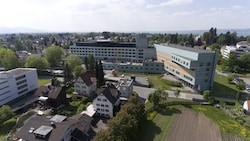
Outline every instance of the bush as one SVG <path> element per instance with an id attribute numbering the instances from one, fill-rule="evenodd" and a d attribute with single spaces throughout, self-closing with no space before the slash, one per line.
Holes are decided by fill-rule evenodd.
<path id="1" fill-rule="evenodd" d="M 67 92 L 65 93 L 70 94 L 74 92 L 74 89 L 75 88 L 71 87 L 65 91 Z"/>

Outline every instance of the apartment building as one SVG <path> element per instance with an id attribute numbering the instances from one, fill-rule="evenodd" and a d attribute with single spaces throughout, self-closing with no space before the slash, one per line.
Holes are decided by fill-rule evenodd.
<path id="1" fill-rule="evenodd" d="M 93 55 L 95 59 L 98 59 L 113 62 L 133 62 L 142 63 L 144 60 L 149 59 L 156 59 L 156 52 L 154 47 L 150 46 L 148 46 L 148 41 L 146 35 L 141 35 L 136 39 L 136 43 L 119 43 L 109 40 L 98 40 L 85 42 L 77 43 L 71 46 L 70 47 L 70 52 L 71 54 L 75 54 L 82 58 L 91 54 Z"/>
<path id="2" fill-rule="evenodd" d="M 0 106 L 5 104 L 15 99 L 32 91 L 38 88 L 38 81 L 37 70 L 33 68 L 16 68 L 16 69 L 5 71 L 0 72 Z"/>
<path id="3" fill-rule="evenodd" d="M 198 91 L 210 90 L 213 86 L 214 75 L 216 66 L 217 59 L 217 55 L 215 52 L 209 51 L 208 50 L 196 49 L 188 47 L 174 45 L 164 44 L 156 44 L 153 46 L 155 46 L 157 53 L 157 60 L 163 62 L 164 62 L 164 67 L 166 72 L 173 75 L 181 81 L 186 85 Z"/>

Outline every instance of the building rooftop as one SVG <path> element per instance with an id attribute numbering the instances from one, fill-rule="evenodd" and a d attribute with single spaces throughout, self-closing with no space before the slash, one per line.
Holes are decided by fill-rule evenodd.
<path id="1" fill-rule="evenodd" d="M 60 122 L 64 121 L 67 117 L 68 116 L 59 115 L 55 115 L 49 120 L 55 122 Z"/>
<path id="2" fill-rule="evenodd" d="M 40 127 L 36 129 L 33 133 L 36 134 L 44 136 L 47 136 L 53 129 L 53 127 L 49 126 L 41 125 Z"/>
<path id="3" fill-rule="evenodd" d="M 182 46 L 178 45 L 170 44 L 164 43 L 166 44 L 160 44 L 164 46 L 165 46 L 179 49 L 188 51 L 192 52 L 201 53 L 213 53 L 213 51 L 201 49 L 197 49 L 195 48 Z"/>
<path id="4" fill-rule="evenodd" d="M 91 123 L 92 119 L 92 118 L 85 114 L 82 114 L 78 115 L 73 116 L 75 117 L 70 117 L 67 119 L 61 122 L 51 122 L 51 120 L 54 116 L 51 119 L 51 116 L 39 116 L 31 118 L 16 134 L 16 137 L 20 139 L 34 141 L 39 141 L 43 140 L 50 141 L 61 141 L 64 135 L 69 129 L 71 126 L 75 126 L 76 128 L 72 131 L 77 130 L 77 133 L 81 134 L 85 134 L 84 137 L 85 139 L 82 138 L 82 140 L 86 140 L 87 139 L 89 135 L 84 131 L 87 131 Z M 70 136 L 77 137 L 77 135 L 72 135 Z"/>
<path id="5" fill-rule="evenodd" d="M 14 75 L 15 76 L 26 73 L 27 72 L 32 71 L 37 69 L 33 68 L 17 68 L 15 69 L 14 69 L 7 71 L 0 72 L 1 73 L 10 73 Z"/>
<path id="6" fill-rule="evenodd" d="M 124 47 L 135 48 L 136 46 L 136 44 L 134 43 L 119 43 L 108 40 L 100 40 L 102 41 L 98 40 L 100 41 L 96 41 L 84 42 L 76 43 L 76 46 L 81 46 L 79 47 L 83 46 L 87 46 L 100 47 Z"/>

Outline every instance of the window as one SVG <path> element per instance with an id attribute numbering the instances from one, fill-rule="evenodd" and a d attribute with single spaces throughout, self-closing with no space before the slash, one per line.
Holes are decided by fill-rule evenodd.
<path id="1" fill-rule="evenodd" d="M 103 103 L 102 105 L 101 103 L 101 107 L 104 107 Z"/>
<path id="2" fill-rule="evenodd" d="M 109 105 L 105 105 L 105 107 L 109 107 Z"/>
<path id="3" fill-rule="evenodd" d="M 99 99 L 98 97 L 97 101 L 101 101 L 100 97 Z"/>
<path id="4" fill-rule="evenodd" d="M 100 111 L 99 107 L 98 109 L 97 107 L 97 111 Z"/>
<path id="5" fill-rule="evenodd" d="M 100 106 L 100 104 L 96 104 L 96 106 Z"/>
<path id="6" fill-rule="evenodd" d="M 104 99 L 102 100 L 105 102 L 108 100 Z"/>
<path id="7" fill-rule="evenodd" d="M 107 109 L 104 111 L 109 112 L 109 110 Z"/>

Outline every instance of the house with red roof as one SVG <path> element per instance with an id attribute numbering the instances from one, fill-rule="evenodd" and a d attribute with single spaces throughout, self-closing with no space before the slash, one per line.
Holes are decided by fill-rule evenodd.
<path id="1" fill-rule="evenodd" d="M 48 85 L 50 86 L 40 86 L 37 90 L 34 95 L 37 96 L 39 101 L 43 104 L 44 104 L 44 106 L 48 105 L 53 107 L 57 107 L 64 103 L 66 99 L 66 94 L 64 89 L 63 91 L 63 87 L 57 86 L 52 86 Z"/>

